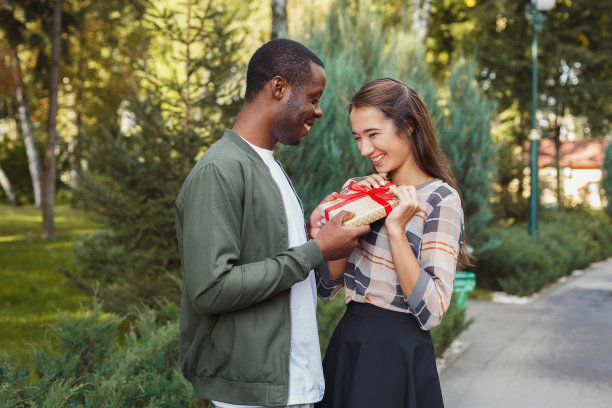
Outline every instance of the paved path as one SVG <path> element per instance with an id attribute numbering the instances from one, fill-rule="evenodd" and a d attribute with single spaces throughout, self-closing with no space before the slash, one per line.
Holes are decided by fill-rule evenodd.
<path id="1" fill-rule="evenodd" d="M 511 305 L 468 300 L 468 315 L 477 318 L 471 327 L 460 336 L 459 340 L 470 346 L 440 377 L 446 408 L 612 408 L 612 260 L 591 266 L 583 275 L 573 277 L 538 296 L 530 303 L 523 305 Z"/>

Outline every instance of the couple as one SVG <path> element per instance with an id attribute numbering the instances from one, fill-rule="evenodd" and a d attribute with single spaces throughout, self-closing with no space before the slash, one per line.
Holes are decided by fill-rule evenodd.
<path id="1" fill-rule="evenodd" d="M 364 227 L 342 227 L 342 222 L 353 215 L 343 211 L 326 223 L 316 208 L 305 227 L 302 205 L 280 163 L 275 160 L 272 151 L 277 142 L 296 146 L 322 114 L 319 104 L 326 82 L 323 62 L 308 49 L 295 41 L 281 39 L 268 42 L 255 52 L 248 65 L 245 103 L 233 127 L 202 156 L 185 181 L 175 203 L 177 235 L 184 272 L 180 326 L 180 362 L 183 374 L 192 384 L 198 397 L 212 400 L 216 407 L 329 407 L 342 408 L 409 407 L 434 408 L 443 406 L 429 329 L 439 324 L 450 302 L 457 259 L 463 256 L 463 213 L 452 173 L 438 145 L 427 109 L 417 94 L 403 83 L 387 78 L 368 82 L 353 96 L 349 109 L 353 134 L 358 150 L 374 164 L 377 174 L 355 180 L 364 187 L 376 187 L 390 178 L 399 203 L 386 218 Z M 322 366 L 316 320 L 317 294 L 326 300 L 334 296 L 345 286 L 347 312 L 336 328 Z"/>

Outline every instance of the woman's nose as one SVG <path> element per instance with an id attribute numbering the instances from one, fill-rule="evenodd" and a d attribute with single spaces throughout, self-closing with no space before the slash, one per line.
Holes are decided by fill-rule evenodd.
<path id="1" fill-rule="evenodd" d="M 361 143 L 360 149 L 360 153 L 364 156 L 369 156 L 373 151 L 374 150 L 372 145 L 367 138 L 362 138 Z"/>

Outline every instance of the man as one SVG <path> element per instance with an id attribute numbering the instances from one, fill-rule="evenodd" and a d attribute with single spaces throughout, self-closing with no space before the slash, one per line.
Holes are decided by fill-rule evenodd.
<path id="1" fill-rule="evenodd" d="M 322 398 L 324 390 L 316 322 L 316 293 L 313 269 L 325 261 L 347 256 L 356 245 L 359 237 L 369 231 L 369 227 L 351 228 L 340 225 L 350 214 L 343 212 L 316 232 L 316 239 L 308 241 L 301 204 L 279 162 L 273 159 L 272 150 L 276 144 L 297 145 L 322 114 L 319 103 L 326 81 L 323 64 L 310 50 L 295 41 L 280 39 L 265 43 L 252 57 L 247 70 L 247 86 L 244 105 L 233 127 L 203 155 L 187 178 L 175 202 L 177 235 L 184 271 L 180 331 L 180 360 L 183 373 L 192 384 L 198 397 L 212 400 L 217 407 L 274 406 L 309 407 Z M 313 212 L 311 224 L 322 218 Z"/>

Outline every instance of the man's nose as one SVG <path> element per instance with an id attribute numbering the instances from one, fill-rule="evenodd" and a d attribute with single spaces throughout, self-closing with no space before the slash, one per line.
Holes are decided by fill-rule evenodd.
<path id="1" fill-rule="evenodd" d="M 315 109 L 314 114 L 316 118 L 321 118 L 323 114 L 323 112 L 318 102 L 315 106 Z"/>

